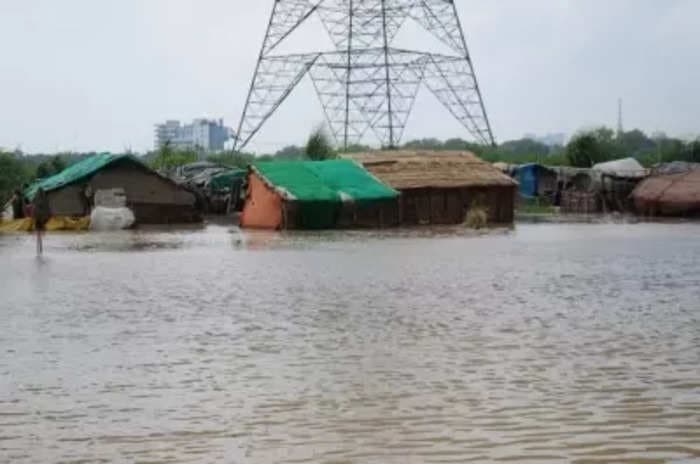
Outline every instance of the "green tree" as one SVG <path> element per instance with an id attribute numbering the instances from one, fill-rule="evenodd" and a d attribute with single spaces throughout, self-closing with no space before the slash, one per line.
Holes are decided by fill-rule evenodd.
<path id="1" fill-rule="evenodd" d="M 444 146 L 443 142 L 436 138 L 427 138 L 423 139 L 412 140 L 407 142 L 403 145 L 403 148 L 413 150 L 421 149 L 424 150 L 442 150 Z"/>
<path id="2" fill-rule="evenodd" d="M 659 141 L 657 161 L 665 162 L 669 162 L 682 159 L 682 155 L 684 147 L 683 141 L 676 139 L 665 139 Z"/>
<path id="3" fill-rule="evenodd" d="M 343 153 L 363 153 L 372 151 L 372 148 L 370 146 L 361 144 L 351 144 L 344 148 L 342 150 Z"/>
<path id="4" fill-rule="evenodd" d="M 53 174 L 56 174 L 61 172 L 67 168 L 65 167 L 67 167 L 65 162 L 61 156 L 55 156 L 51 161 L 51 166 Z"/>
<path id="5" fill-rule="evenodd" d="M 52 175 L 52 168 L 50 162 L 41 162 L 37 167 L 36 172 L 36 176 L 38 179 L 42 179 L 48 177 Z"/>
<path id="6" fill-rule="evenodd" d="M 209 156 L 207 160 L 214 163 L 233 168 L 238 168 L 245 169 L 254 161 L 255 155 L 248 153 L 233 152 L 231 151 Z"/>
<path id="7" fill-rule="evenodd" d="M 639 156 L 656 150 L 657 143 L 640 130 L 636 129 L 631 131 L 625 132 L 619 137 L 618 143 L 619 147 L 626 155 L 633 156 Z"/>
<path id="8" fill-rule="evenodd" d="M 688 144 L 688 155 L 685 161 L 700 163 L 700 137 L 694 141 Z"/>
<path id="9" fill-rule="evenodd" d="M 335 157 L 333 146 L 328 136 L 323 127 L 319 127 L 311 133 L 306 145 L 305 153 L 308 158 L 315 161 L 330 159 Z"/>
<path id="10" fill-rule="evenodd" d="M 39 163 L 36 169 L 36 177 L 40 179 L 46 178 L 52 176 L 61 172 L 67 167 L 65 162 L 60 155 L 56 155 L 45 159 Z"/>
<path id="11" fill-rule="evenodd" d="M 5 205 L 8 200 L 12 197 L 14 190 L 22 187 L 22 185 L 30 180 L 30 174 L 28 169 L 22 158 L 13 154 L 4 152 L 0 152 L 0 206 Z"/>
<path id="12" fill-rule="evenodd" d="M 509 141 L 503 143 L 498 147 L 499 151 L 511 153 L 517 155 L 539 154 L 544 157 L 549 154 L 550 150 L 549 146 L 545 144 L 529 138 L 525 138 L 517 140 Z"/>
<path id="13" fill-rule="evenodd" d="M 171 144 L 168 140 L 159 150 L 151 162 L 151 167 L 157 170 L 168 170 L 197 161 L 198 155 L 196 151 L 192 150 L 176 150 L 172 148 Z"/>
<path id="14" fill-rule="evenodd" d="M 567 145 L 565 151 L 568 162 L 571 166 L 580 167 L 591 167 L 595 164 L 610 160 L 612 156 L 613 139 L 606 131 L 600 130 L 589 132 L 576 135 Z"/>
<path id="15" fill-rule="evenodd" d="M 305 158 L 305 148 L 294 145 L 289 145 L 277 151 L 273 156 L 273 158 L 281 160 L 299 160 Z"/>
<path id="16" fill-rule="evenodd" d="M 445 141 L 442 145 L 442 149 L 449 150 L 454 150 L 459 151 L 470 150 L 470 143 L 460 138 L 450 138 Z"/>

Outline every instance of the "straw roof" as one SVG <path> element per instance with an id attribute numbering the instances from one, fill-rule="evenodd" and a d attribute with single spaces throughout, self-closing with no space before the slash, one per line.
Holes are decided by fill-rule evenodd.
<path id="1" fill-rule="evenodd" d="M 631 194 L 638 209 L 643 212 L 649 209 L 656 209 L 662 214 L 682 214 L 700 212 L 700 170 L 692 170 L 684 173 L 654 176 L 643 180 Z"/>
<path id="2" fill-rule="evenodd" d="M 491 164 L 480 159 L 471 152 L 449 151 L 440 152 L 432 151 L 380 151 L 366 153 L 341 155 L 347 159 L 351 159 L 361 164 L 376 177 L 393 188 L 397 189 L 438 188 L 483 187 L 500 186 L 513 186 L 517 183 Z"/>

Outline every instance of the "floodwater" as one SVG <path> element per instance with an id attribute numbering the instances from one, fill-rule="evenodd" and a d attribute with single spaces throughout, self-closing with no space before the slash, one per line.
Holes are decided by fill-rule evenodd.
<path id="1" fill-rule="evenodd" d="M 36 260 L 31 236 L 0 236 L 0 462 L 95 462 L 360 463 L 571 462 L 700 463 L 700 224 L 641 224 L 553 225 L 541 224 L 477 235 L 449 230 L 304 234 L 243 233 L 217 226 L 201 230 L 48 236 L 46 259 Z"/>

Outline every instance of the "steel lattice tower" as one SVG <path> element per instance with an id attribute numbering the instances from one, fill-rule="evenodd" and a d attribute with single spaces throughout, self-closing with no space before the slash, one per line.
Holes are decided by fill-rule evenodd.
<path id="1" fill-rule="evenodd" d="M 454 0 L 274 0 L 274 5 L 238 130 L 235 147 L 242 150 L 304 77 L 309 74 L 323 107 L 331 133 L 342 146 L 359 143 L 370 128 L 385 147 L 395 147 L 400 141 L 420 85 L 425 85 L 479 143 L 491 144 L 495 143 Z M 275 50 L 293 32 L 313 15 L 317 15 L 329 34 L 335 49 L 331 51 L 294 54 L 276 54 Z M 396 48 L 392 42 L 408 18 L 417 22 L 450 48 L 450 54 L 432 53 Z"/>

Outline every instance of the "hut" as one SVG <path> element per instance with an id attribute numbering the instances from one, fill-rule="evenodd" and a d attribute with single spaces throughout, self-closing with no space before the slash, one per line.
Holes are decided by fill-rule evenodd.
<path id="1" fill-rule="evenodd" d="M 632 198 L 636 211 L 640 214 L 651 216 L 700 216 L 700 169 L 689 169 L 683 172 L 676 166 L 674 169 L 667 169 L 673 174 L 654 175 L 642 181 L 632 192 Z"/>
<path id="2" fill-rule="evenodd" d="M 521 196 L 526 198 L 545 197 L 553 198 L 557 190 L 557 174 L 554 170 L 540 164 L 531 163 L 518 166 L 514 169 L 515 177 L 519 184 L 519 192 Z"/>
<path id="3" fill-rule="evenodd" d="M 220 214 L 227 214 L 232 211 L 240 211 L 240 206 L 242 206 L 242 195 L 244 192 L 243 186 L 247 173 L 244 169 L 229 169 L 213 176 L 208 180 L 205 186 L 205 192 L 208 197 L 208 208 L 211 213 Z"/>
<path id="4" fill-rule="evenodd" d="M 169 179 L 158 174 L 133 156 L 126 155 L 98 154 L 72 165 L 57 175 L 35 182 L 24 194 L 30 201 L 41 187 L 47 192 L 52 215 L 59 217 L 77 217 L 88 216 L 93 208 L 96 192 L 117 189 L 122 189 L 126 196 L 127 206 L 133 211 L 137 224 L 159 224 L 196 222 L 201 220 L 195 206 L 195 196 L 190 192 Z"/>
<path id="5" fill-rule="evenodd" d="M 514 205 L 517 183 L 494 166 L 480 159 L 470 152 L 447 151 L 443 152 L 421 151 L 385 151 L 346 155 L 343 156 L 361 163 L 372 174 L 389 186 L 401 192 L 400 205 L 401 223 L 406 225 L 427 224 L 462 224 L 470 208 L 478 206 L 486 210 L 490 223 L 512 223 L 514 218 Z"/>
<path id="6" fill-rule="evenodd" d="M 550 167 L 557 175 L 557 189 L 555 195 L 553 204 L 560 207 L 561 213 L 568 214 L 586 214 L 599 213 L 601 210 L 601 197 L 596 188 L 598 175 L 589 168 L 581 168 L 565 166 Z"/>
<path id="7" fill-rule="evenodd" d="M 241 226 L 249 228 L 280 229 L 325 229 L 347 227 L 385 227 L 398 225 L 398 192 L 386 186 L 355 162 L 347 160 L 259 162 L 249 167 L 247 195 L 241 216 Z"/>
<path id="8" fill-rule="evenodd" d="M 629 199 L 632 192 L 640 181 L 648 175 L 647 171 L 635 158 L 624 158 L 607 162 L 597 164 L 592 167 L 592 171 L 598 177 L 597 191 L 598 189 L 602 202 L 603 210 L 624 211 L 630 211 L 633 207 Z"/>

